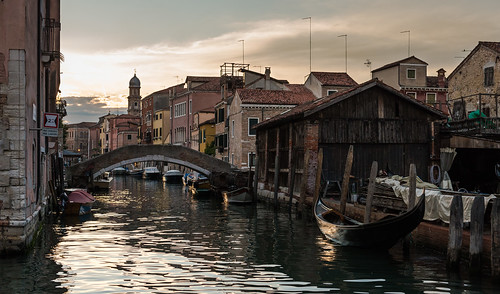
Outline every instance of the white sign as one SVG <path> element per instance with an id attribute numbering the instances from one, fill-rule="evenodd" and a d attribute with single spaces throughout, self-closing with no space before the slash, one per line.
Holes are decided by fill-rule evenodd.
<path id="1" fill-rule="evenodd" d="M 43 128 L 56 128 L 57 130 L 59 123 L 59 114 L 55 113 L 44 113 L 44 121 Z"/>
<path id="2" fill-rule="evenodd" d="M 43 126 L 42 131 L 42 135 L 48 137 L 58 137 L 59 118 L 59 114 L 55 113 L 44 113 Z"/>

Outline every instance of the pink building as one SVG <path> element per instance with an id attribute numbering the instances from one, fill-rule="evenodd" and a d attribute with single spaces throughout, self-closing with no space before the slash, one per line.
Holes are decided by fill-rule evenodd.
<path id="1" fill-rule="evenodd" d="M 110 147 L 110 151 L 117 149 L 124 146 L 130 145 L 137 144 L 138 130 L 140 123 L 141 118 L 138 116 L 126 114 L 122 114 L 109 119 L 110 129 L 110 141 L 109 139 Z"/>
<path id="2" fill-rule="evenodd" d="M 171 143 L 185 146 L 191 148 L 191 133 L 194 123 L 193 119 L 195 113 L 207 110 L 213 110 L 215 106 L 221 99 L 221 90 L 220 77 L 201 77 L 187 76 L 183 89 L 170 99 L 171 131 Z"/>
<path id="3" fill-rule="evenodd" d="M 48 213 L 52 197 L 49 183 L 54 183 L 56 190 L 62 191 L 62 171 L 56 174 L 52 168 L 62 162 L 62 137 L 53 115 L 48 116 L 44 113 L 64 113 L 64 106 L 59 102 L 60 108 L 56 108 L 56 100 L 59 89 L 61 55 L 59 46 L 60 42 L 60 0 L 16 0 L 14 1 L 0 1 L 0 118 L 0 192 L 0 252 L 19 252 L 27 249 L 44 218 Z M 43 129 L 47 125 L 52 127 L 51 132 Z"/>

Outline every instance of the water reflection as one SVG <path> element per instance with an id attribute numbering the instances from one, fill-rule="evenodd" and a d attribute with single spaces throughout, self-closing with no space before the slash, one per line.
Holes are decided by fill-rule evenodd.
<path id="1" fill-rule="evenodd" d="M 193 198 L 182 186 L 170 186 L 158 181 L 148 181 L 126 177 L 116 177 L 111 192 L 98 195 L 93 213 L 88 219 L 64 218 L 46 232 L 48 236 L 34 254 L 18 259 L 0 261 L 1 289 L 10 289 L 5 293 L 61 293 L 65 292 L 76 293 L 327 293 L 495 293 L 487 280 L 472 283 L 446 275 L 444 257 L 416 251 L 408 258 L 403 257 L 399 248 L 383 253 L 335 246 L 321 235 L 311 215 L 299 218 L 286 212 L 277 212 L 265 204 L 238 206 L 224 204 L 220 197 Z"/>

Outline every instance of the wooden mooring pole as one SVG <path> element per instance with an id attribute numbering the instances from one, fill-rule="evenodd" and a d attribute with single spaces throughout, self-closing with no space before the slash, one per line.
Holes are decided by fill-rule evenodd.
<path id="1" fill-rule="evenodd" d="M 492 203 L 491 218 L 491 273 L 493 280 L 498 280 L 500 277 L 500 198 L 495 198 Z"/>
<path id="2" fill-rule="evenodd" d="M 341 190 L 340 207 L 340 212 L 343 216 L 345 213 L 347 200 L 350 176 L 352 168 L 353 160 L 353 145 L 350 145 L 346 161 L 344 174 L 342 184 Z"/>
<path id="3" fill-rule="evenodd" d="M 484 197 L 478 196 L 474 198 L 472 206 L 471 214 L 470 231 L 470 246 L 469 250 L 470 256 L 470 262 L 469 266 L 470 273 L 475 275 L 481 273 L 481 259 L 483 244 L 484 213 L 485 213 Z"/>
<path id="4" fill-rule="evenodd" d="M 323 150 L 324 149 L 320 148 L 318 154 L 317 167 L 316 174 L 315 189 L 313 201 L 313 206 L 314 206 L 319 196 L 321 183 L 322 168 L 323 158 Z"/>
<path id="5" fill-rule="evenodd" d="M 458 267 L 460 262 L 460 258 L 462 242 L 463 214 L 463 206 L 462 197 L 459 195 L 454 195 L 450 208 L 449 238 L 448 242 L 447 255 L 447 269 L 450 271 L 458 271 Z"/>
<path id="6" fill-rule="evenodd" d="M 378 162 L 373 160 L 372 164 L 370 174 L 369 182 L 367 190 L 366 206 L 365 208 L 364 223 L 369 223 L 371 218 L 371 214 L 373 198 L 375 187 L 375 181 L 378 169 Z"/>
<path id="7" fill-rule="evenodd" d="M 415 164 L 410 164 L 409 179 L 409 189 L 408 200 L 407 211 L 411 210 L 415 205 L 416 201 L 416 168 Z M 409 254 L 411 241 L 411 234 L 409 234 L 404 238 L 403 243 L 403 254 L 406 256 L 410 255 Z"/>

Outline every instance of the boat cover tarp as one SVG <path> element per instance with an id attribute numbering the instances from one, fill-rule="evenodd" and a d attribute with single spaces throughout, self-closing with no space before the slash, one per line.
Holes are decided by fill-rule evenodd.
<path id="1" fill-rule="evenodd" d="M 417 181 L 416 198 L 417 203 L 423 192 L 423 188 L 425 188 L 425 194 L 426 208 L 424 216 L 424 220 L 431 221 L 440 220 L 448 224 L 450 220 L 450 208 L 452 200 L 454 196 L 447 194 L 443 194 L 434 184 L 421 181 Z M 376 178 L 377 183 L 383 183 L 391 186 L 396 196 L 403 199 L 403 201 L 408 205 L 409 187 L 400 183 L 407 179 L 399 176 L 394 176 L 387 178 Z M 472 205 L 475 197 L 478 196 L 469 196 L 463 195 L 462 199 L 464 211 L 463 220 L 465 222 L 470 222 Z M 485 207 L 487 206 L 488 202 L 496 197 L 494 194 L 484 196 Z"/>
<path id="2" fill-rule="evenodd" d="M 83 190 L 77 190 L 72 192 L 68 195 L 68 199 L 70 202 L 79 203 L 87 203 L 95 201 L 95 198 L 89 193 Z"/>

